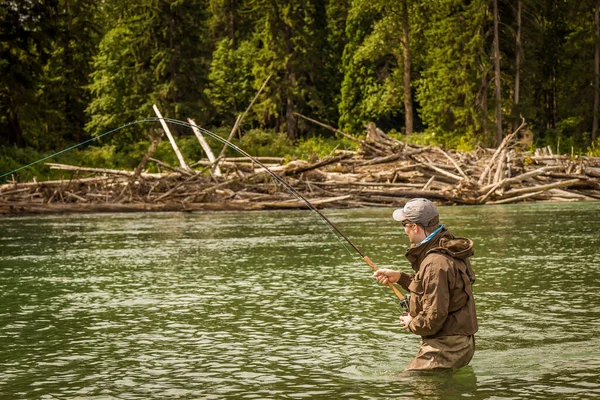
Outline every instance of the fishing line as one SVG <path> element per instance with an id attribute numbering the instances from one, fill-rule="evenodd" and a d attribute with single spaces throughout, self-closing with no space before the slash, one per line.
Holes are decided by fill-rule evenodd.
<path id="1" fill-rule="evenodd" d="M 195 127 L 210 137 L 228 146 L 252 161 L 262 168 L 277 182 L 284 187 L 294 196 L 305 204 L 307 208 L 321 217 L 322 222 L 326 224 L 330 230 L 344 247 L 352 257 L 352 253 L 346 244 L 349 244 L 372 269 L 377 270 L 377 268 L 369 258 L 341 231 L 334 225 L 332 221 L 312 205 L 303 195 L 298 192 L 285 180 L 273 172 L 261 162 L 234 144 L 208 130 L 186 122 L 178 120 L 166 118 L 162 118 L 162 120 L 178 125 L 185 126 L 190 128 Z M 388 285 L 394 292 L 400 301 L 400 305 L 394 302 L 397 307 L 401 306 L 408 310 L 407 299 L 390 283 Z M 379 285 L 375 283 L 378 288 L 383 292 L 383 288 Z M 161 118 L 152 118 L 159 121 Z"/>
<path id="2" fill-rule="evenodd" d="M 131 122 L 111 130 L 72 146 L 50 155 L 28 164 L 24 166 L 20 167 L 2 175 L 0 175 L 0 179 L 41 162 L 74 149 L 83 145 L 99 139 L 110 134 L 125 128 L 132 125 L 143 122 L 152 122 L 156 119 L 153 118 L 149 119 L 143 119 Z"/>
<path id="3" fill-rule="evenodd" d="M 4 174 L 0 175 L 0 179 L 41 162 L 96 140 L 130 126 L 144 122 L 152 122 L 163 121 L 190 128 L 196 128 L 203 133 L 229 147 L 258 165 L 277 182 L 295 197 L 306 205 L 309 210 L 321 217 L 321 221 L 325 224 L 352 257 L 352 253 L 347 245 L 350 245 L 355 251 L 374 271 L 378 269 L 371 260 L 343 233 L 333 224 L 333 222 L 311 204 L 303 195 L 298 192 L 285 180 L 273 172 L 261 162 L 236 145 L 214 133 L 204 128 L 182 121 L 174 119 L 166 118 L 151 117 L 130 122 L 119 127 L 50 155 Z M 404 296 L 390 282 L 388 285 L 400 300 L 400 305 L 408 310 L 408 305 Z M 383 288 L 379 285 L 378 286 L 383 292 Z"/>

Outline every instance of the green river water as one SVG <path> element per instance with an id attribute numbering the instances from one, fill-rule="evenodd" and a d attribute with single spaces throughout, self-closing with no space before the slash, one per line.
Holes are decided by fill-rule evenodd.
<path id="1" fill-rule="evenodd" d="M 398 327 L 400 309 L 391 291 L 375 282 L 368 266 L 344 247 L 312 211 L 298 211 L 84 215 L 0 218 L 0 399 L 457 399 L 600 399 L 600 203 L 569 203 L 480 207 L 440 207 L 442 221 L 455 235 L 474 239 L 476 254 L 472 261 L 478 278 L 474 286 L 480 329 L 476 337 L 477 350 L 471 365 L 453 374 L 407 377 L 399 375 L 417 350 L 420 338 Z M 378 266 L 410 269 L 403 255 L 409 243 L 400 225 L 391 220 L 391 209 L 323 211 Z"/>

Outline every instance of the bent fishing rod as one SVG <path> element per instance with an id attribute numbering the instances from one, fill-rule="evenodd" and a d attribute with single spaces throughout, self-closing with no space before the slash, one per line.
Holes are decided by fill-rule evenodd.
<path id="1" fill-rule="evenodd" d="M 378 268 L 371 259 L 360 250 L 333 222 L 319 210 L 314 206 L 300 193 L 295 189 L 284 179 L 272 171 L 260 161 L 229 141 L 210 131 L 193 124 L 175 119 L 165 118 L 152 118 L 156 120 L 161 120 L 175 124 L 197 129 L 214 139 L 231 148 L 258 165 L 276 181 L 283 186 L 300 200 L 305 203 L 307 207 L 313 211 L 323 219 L 328 226 L 332 229 L 351 246 L 354 251 L 371 267 L 373 271 L 377 271 Z M 408 305 L 407 298 L 395 287 L 393 283 L 389 282 L 387 284 L 398 298 L 402 307 L 408 311 Z"/>
<path id="2" fill-rule="evenodd" d="M 306 204 L 307 207 L 318 215 L 333 231 L 338 238 L 343 238 L 361 258 L 364 261 L 376 272 L 378 269 L 371 259 L 362 252 L 334 223 L 319 210 L 311 204 L 309 200 L 307 199 L 295 189 L 284 179 L 272 171 L 260 161 L 229 141 L 206 129 L 190 123 L 175 119 L 152 117 L 131 122 L 80 143 L 48 156 L 4 174 L 0 175 L 0 179 L 16 172 L 53 157 L 100 138 L 129 126 L 144 122 L 153 122 L 162 121 L 194 129 L 194 128 L 225 145 L 233 149 L 259 166 L 274 179 L 299 199 Z M 391 282 L 387 284 L 398 298 L 402 307 L 408 311 L 408 304 L 407 297 L 402 294 Z"/>

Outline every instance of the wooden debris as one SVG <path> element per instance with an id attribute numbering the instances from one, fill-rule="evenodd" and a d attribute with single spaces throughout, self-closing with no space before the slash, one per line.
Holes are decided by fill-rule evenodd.
<path id="1" fill-rule="evenodd" d="M 256 157 L 270 170 L 284 179 L 315 207 L 401 207 L 409 198 L 424 197 L 441 204 L 504 204 L 531 201 L 596 201 L 600 199 L 600 158 L 556 155 L 549 148 L 537 149 L 534 153 L 517 151 L 517 134 L 524 124 L 504 139 L 498 149 L 478 148 L 471 152 L 449 152 L 439 147 L 409 145 L 387 135 L 373 124 L 369 124 L 365 140 L 356 138 L 304 116 L 295 115 L 328 128 L 359 143 L 358 152 L 341 151 L 323 159 L 310 162 L 296 160 L 285 163 L 284 159 L 276 157 Z M 174 167 L 151 157 L 156 145 L 155 141 L 135 171 L 104 169 L 49 163 L 50 168 L 65 171 L 67 179 L 42 182 L 13 182 L 0 185 L 0 214 L 27 213 L 241 210 L 307 208 L 306 204 L 276 182 L 259 164 L 245 158 L 208 158 Z M 169 171 L 165 173 L 147 173 L 142 170 L 148 160 Z M 221 175 L 204 172 L 219 164 Z"/>

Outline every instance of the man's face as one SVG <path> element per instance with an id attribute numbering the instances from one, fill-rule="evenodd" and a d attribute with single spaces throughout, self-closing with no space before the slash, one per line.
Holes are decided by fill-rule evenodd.
<path id="1" fill-rule="evenodd" d="M 416 224 L 405 221 L 401 223 L 403 224 L 404 230 L 408 237 L 411 243 L 415 244 L 420 242 L 421 241 L 416 241 L 416 232 L 414 232 L 418 229 Z"/>

